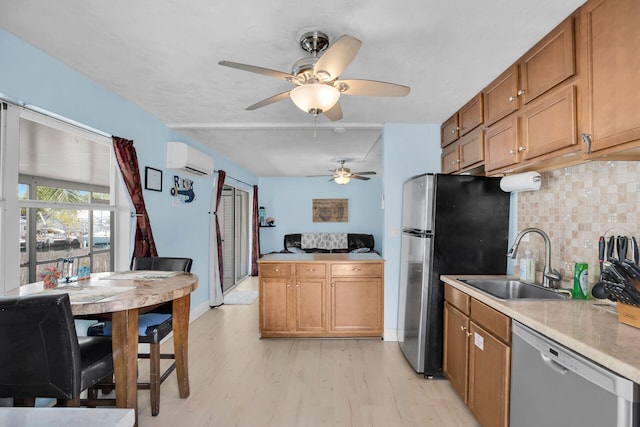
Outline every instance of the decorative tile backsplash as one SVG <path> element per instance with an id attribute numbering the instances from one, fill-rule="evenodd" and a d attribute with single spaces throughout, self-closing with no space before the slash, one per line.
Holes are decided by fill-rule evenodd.
<path id="1" fill-rule="evenodd" d="M 518 231 L 528 227 L 537 227 L 546 232 L 551 240 L 551 266 L 562 273 L 563 279 L 561 287 L 570 288 L 573 284 L 574 263 L 578 261 L 587 262 L 589 266 L 589 282 L 591 286 L 599 279 L 598 250 L 598 240 L 601 235 L 605 237 L 623 235 L 634 236 L 640 241 L 640 162 L 598 161 L 542 173 L 542 183 L 540 191 L 518 192 Z M 537 262 L 538 277 L 540 278 L 544 262 L 544 246 L 543 239 L 535 233 L 529 233 L 529 243 L 522 241 L 518 251 L 518 257 L 522 256 L 528 244 Z"/>

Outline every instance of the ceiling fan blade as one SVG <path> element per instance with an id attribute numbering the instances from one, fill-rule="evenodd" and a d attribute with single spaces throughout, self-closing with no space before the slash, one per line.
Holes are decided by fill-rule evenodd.
<path id="1" fill-rule="evenodd" d="M 319 58 L 314 67 L 314 74 L 318 75 L 319 72 L 325 72 L 331 77 L 327 80 L 334 80 L 342 73 L 351 62 L 357 53 L 363 42 L 354 37 L 347 35 L 343 35 L 331 45 L 327 49 Z"/>
<path id="2" fill-rule="evenodd" d="M 327 111 L 324 112 L 324 115 L 332 121 L 337 121 L 342 119 L 343 117 L 342 109 L 339 102 L 337 102 L 332 108 Z"/>
<path id="3" fill-rule="evenodd" d="M 290 82 L 296 78 L 293 75 L 279 71 L 256 66 L 245 64 L 228 61 L 219 61 L 219 65 L 221 65 L 245 71 L 256 73 L 283 80 Z"/>
<path id="4" fill-rule="evenodd" d="M 368 180 L 371 178 L 357 175 L 353 175 L 349 178 L 363 180 Z"/>
<path id="5" fill-rule="evenodd" d="M 261 101 L 246 108 L 246 110 L 253 110 L 269 105 L 278 101 L 280 101 L 289 98 L 289 95 L 290 91 L 288 91 L 272 96 Z"/>
<path id="6" fill-rule="evenodd" d="M 376 175 L 376 172 L 374 171 L 365 171 L 363 172 L 354 172 L 354 174 L 359 175 Z"/>
<path id="7" fill-rule="evenodd" d="M 410 87 L 392 83 L 370 80 L 350 79 L 348 80 L 340 80 L 335 83 L 338 88 L 340 84 L 344 84 L 348 87 L 342 93 L 349 95 L 362 96 L 377 96 L 398 97 L 407 96 L 410 91 Z"/>

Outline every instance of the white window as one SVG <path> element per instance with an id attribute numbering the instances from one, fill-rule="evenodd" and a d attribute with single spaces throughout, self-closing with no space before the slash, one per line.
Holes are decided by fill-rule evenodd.
<path id="1" fill-rule="evenodd" d="M 115 237 L 124 235 L 115 232 L 118 208 L 121 189 L 115 173 L 116 167 L 110 137 L 50 115 L 4 103 L 5 109 L 0 124 L 4 132 L 0 134 L 0 178 L 2 185 L 0 201 L 3 214 L 0 218 L 0 238 L 4 245 L 0 250 L 0 266 L 5 267 L 3 291 L 28 283 L 41 280 L 39 273 L 46 267 L 62 267 L 62 260 L 71 261 L 75 271 L 81 265 L 87 265 L 94 272 L 115 270 L 115 250 L 120 246 Z M 129 245 L 125 242 L 125 251 Z"/>

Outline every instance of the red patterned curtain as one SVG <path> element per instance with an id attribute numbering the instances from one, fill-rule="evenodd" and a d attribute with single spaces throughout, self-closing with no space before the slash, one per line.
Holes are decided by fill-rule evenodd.
<path id="1" fill-rule="evenodd" d="M 252 265 L 251 276 L 257 276 L 259 274 L 257 261 L 260 255 L 260 239 L 259 232 L 258 209 L 258 186 L 254 185 L 253 188 L 252 227 L 252 253 L 251 257 L 252 261 Z"/>
<path id="2" fill-rule="evenodd" d="M 222 238 L 220 229 L 220 225 L 218 215 L 218 211 L 221 199 L 222 192 L 226 175 L 226 172 L 220 169 L 218 173 L 218 178 L 216 192 L 215 210 L 214 214 L 215 216 L 216 236 L 217 242 L 218 260 L 218 265 L 220 285 L 220 290 L 222 293 L 223 285 L 223 257 Z"/>
<path id="3" fill-rule="evenodd" d="M 113 136 L 113 145 L 117 161 L 136 213 L 136 226 L 134 248 L 131 263 L 134 257 L 149 256 L 157 257 L 157 252 L 143 196 L 139 169 L 136 151 L 133 145 L 133 141 Z"/>

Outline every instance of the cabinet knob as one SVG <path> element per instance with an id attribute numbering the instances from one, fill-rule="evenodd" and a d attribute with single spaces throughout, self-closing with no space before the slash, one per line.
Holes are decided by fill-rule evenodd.
<path id="1" fill-rule="evenodd" d="M 521 89 L 519 91 L 518 89 L 517 95 L 520 96 L 524 95 L 525 94 L 525 90 Z"/>
<path id="2" fill-rule="evenodd" d="M 516 100 L 516 96 L 510 96 L 508 100 L 510 101 L 508 102 L 512 102 Z"/>
<path id="3" fill-rule="evenodd" d="M 455 135 L 456 129 L 452 129 L 451 132 L 452 136 L 454 133 Z"/>
<path id="4" fill-rule="evenodd" d="M 359 268 L 353 268 L 352 271 L 357 272 L 357 271 L 361 271 L 361 269 Z"/>
<path id="5" fill-rule="evenodd" d="M 279 272 L 280 270 L 276 268 L 277 269 L 273 269 L 274 272 Z"/>
<path id="6" fill-rule="evenodd" d="M 300 287 L 300 285 L 298 284 L 296 284 L 296 287 Z"/>
<path id="7" fill-rule="evenodd" d="M 513 155 L 516 154 L 516 150 L 512 149 L 510 151 L 509 149 L 509 154 Z"/>
<path id="8" fill-rule="evenodd" d="M 314 268 L 310 268 L 308 269 L 307 270 L 307 271 L 312 272 L 316 271 L 315 270 Z"/>
<path id="9" fill-rule="evenodd" d="M 331 287 L 335 287 L 335 283 L 333 283 L 332 282 Z"/>
<path id="10" fill-rule="evenodd" d="M 523 146 L 519 146 L 518 148 L 518 152 L 522 152 L 526 150 L 527 149 Z"/>

